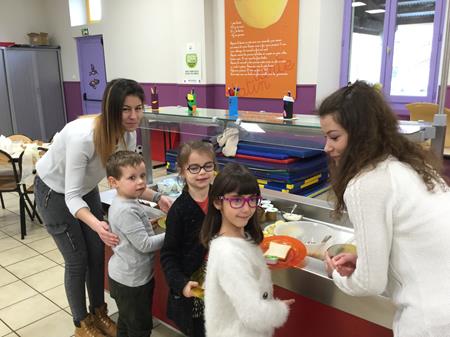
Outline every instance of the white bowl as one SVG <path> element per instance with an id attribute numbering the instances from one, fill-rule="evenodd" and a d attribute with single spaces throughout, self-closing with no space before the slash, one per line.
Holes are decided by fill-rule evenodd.
<path id="1" fill-rule="evenodd" d="M 336 237 L 336 232 L 331 228 L 325 225 L 309 221 L 292 221 L 281 223 L 275 227 L 274 232 L 275 235 L 284 235 L 293 237 L 303 242 L 307 249 L 307 254 L 310 256 L 323 259 L 325 251 L 333 243 L 333 237 Z M 320 243 L 327 235 L 331 235 L 331 238 L 325 243 Z"/>

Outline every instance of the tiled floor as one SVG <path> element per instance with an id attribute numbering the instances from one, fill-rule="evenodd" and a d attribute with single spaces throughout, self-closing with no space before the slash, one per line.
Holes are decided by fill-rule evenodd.
<path id="1" fill-rule="evenodd" d="M 20 240 L 19 212 L 19 201 L 17 195 L 12 193 L 3 193 L 6 209 L 0 209 L 0 337 L 72 337 L 74 329 L 63 284 L 64 272 L 64 261 L 55 244 L 42 225 L 31 221 L 27 216 L 27 235 L 24 240 Z M 183 336 L 156 321 L 152 337 L 174 336 Z M 106 299 L 110 313 L 113 318 L 117 318 L 117 308 L 114 301 L 105 293 Z M 99 185 L 102 190 L 109 187 L 103 182 Z"/>

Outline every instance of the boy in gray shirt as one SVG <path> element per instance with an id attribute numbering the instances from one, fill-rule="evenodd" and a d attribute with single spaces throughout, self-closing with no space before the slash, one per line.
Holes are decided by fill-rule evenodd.
<path id="1" fill-rule="evenodd" d="M 129 151 L 119 151 L 112 155 L 107 162 L 106 168 L 109 184 L 118 191 L 108 211 L 108 218 L 111 229 L 119 238 L 119 244 L 113 248 L 114 255 L 110 259 L 108 264 L 110 293 L 117 303 L 119 314 L 117 328 L 117 337 L 149 337 L 152 330 L 152 301 L 154 288 L 153 269 L 154 252 L 161 248 L 164 240 L 164 234 L 155 235 L 144 210 L 138 199 L 146 189 L 146 171 L 143 159 L 139 154 Z"/>

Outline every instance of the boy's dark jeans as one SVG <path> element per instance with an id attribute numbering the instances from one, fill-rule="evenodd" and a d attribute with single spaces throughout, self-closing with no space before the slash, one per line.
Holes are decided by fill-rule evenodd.
<path id="1" fill-rule="evenodd" d="M 69 211 L 66 205 L 64 195 L 53 191 L 36 175 L 34 191 L 38 212 L 42 217 L 47 230 L 54 240 L 65 261 L 65 289 L 75 325 L 87 316 L 85 286 L 87 287 L 91 311 L 101 306 L 104 302 L 104 245 L 97 233 L 84 223 L 74 217 Z M 96 188 L 82 198 L 89 206 L 91 211 L 99 220 L 103 219 L 102 208 L 98 188 Z"/>
<path id="2" fill-rule="evenodd" d="M 119 312 L 117 327 L 117 337 L 149 337 L 151 334 L 153 326 L 152 317 L 152 305 L 155 283 L 153 279 L 144 285 L 136 287 L 129 287 L 115 281 L 109 277 L 110 296 L 115 299 Z"/>

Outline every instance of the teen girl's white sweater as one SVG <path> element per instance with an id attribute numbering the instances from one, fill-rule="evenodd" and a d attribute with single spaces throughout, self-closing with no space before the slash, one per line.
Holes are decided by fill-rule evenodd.
<path id="1" fill-rule="evenodd" d="M 270 271 L 267 267 L 260 247 L 252 242 L 241 238 L 219 237 L 212 240 L 209 250 L 205 283 L 205 324 L 207 337 L 268 337 L 273 335 L 274 329 L 283 325 L 287 318 L 289 309 L 287 304 L 273 297 L 273 288 Z"/>
<path id="2" fill-rule="evenodd" d="M 93 136 L 94 118 L 81 118 L 68 123 L 58 134 L 54 140 L 50 148 L 40 160 L 36 163 L 36 169 L 39 176 L 47 186 L 56 192 L 65 194 L 65 201 L 70 212 L 74 215 L 80 209 L 89 205 L 81 198 L 95 188 L 102 179 L 106 176 L 106 172 L 100 158 L 95 151 L 93 140 Z M 120 141 L 116 150 L 130 150 L 134 151 L 136 147 L 136 132 L 126 132 L 124 136 L 126 149 Z"/>
<path id="3" fill-rule="evenodd" d="M 450 337 L 450 193 L 437 188 L 435 192 L 429 192 L 419 175 L 408 165 L 401 163 L 397 159 L 390 157 L 373 169 L 362 172 L 349 183 L 344 197 L 350 219 L 354 226 L 358 255 L 356 271 L 349 277 L 342 277 L 335 271 L 332 275 L 337 286 L 347 294 L 361 296 L 381 294 L 385 291 L 397 307 L 393 328 L 395 337 Z"/>

